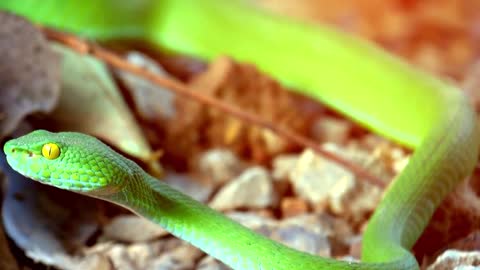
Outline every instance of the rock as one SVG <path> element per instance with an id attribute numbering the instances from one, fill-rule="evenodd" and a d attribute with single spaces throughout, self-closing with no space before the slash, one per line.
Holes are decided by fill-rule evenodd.
<path id="1" fill-rule="evenodd" d="M 195 264 L 203 254 L 202 252 L 184 241 L 174 238 L 164 239 L 166 240 L 131 244 L 127 245 L 123 244 L 115 244 L 111 242 L 99 243 L 85 251 L 85 258 L 97 257 L 101 258 L 105 258 L 109 261 L 110 269 L 130 270 L 145 269 L 168 269 L 179 270 L 194 269 Z M 98 265 L 103 265 L 102 259 Z"/>
<path id="2" fill-rule="evenodd" d="M 272 162 L 272 176 L 274 180 L 278 181 L 282 181 L 288 179 L 291 171 L 294 169 L 298 161 L 299 156 L 297 155 L 280 155 L 276 157 L 275 157 L 273 161 Z"/>
<path id="3" fill-rule="evenodd" d="M 85 258 L 70 268 L 70 269 L 75 270 L 93 269 L 96 270 L 110 270 L 112 269 L 111 264 L 108 258 L 105 256 L 97 254 L 92 254 L 92 255 L 84 257 Z"/>
<path id="4" fill-rule="evenodd" d="M 299 155 L 293 155 L 289 154 L 287 155 L 279 155 L 274 158 L 272 162 L 272 175 L 274 187 L 279 197 L 288 196 L 287 193 L 289 193 L 291 189 L 289 178 L 290 173 L 295 166 L 298 160 Z"/>
<path id="5" fill-rule="evenodd" d="M 389 180 L 395 175 L 401 172 L 408 162 L 410 156 L 405 151 L 405 150 L 394 144 L 386 139 L 375 134 L 371 134 L 362 139 L 365 146 L 370 148 L 372 153 L 368 153 L 369 157 L 365 159 L 366 163 L 364 163 L 371 172 L 381 177 L 382 179 Z M 355 147 L 351 149 L 355 152 Z"/>
<path id="6" fill-rule="evenodd" d="M 346 223 L 335 219 L 325 214 L 303 215 L 289 218 L 280 222 L 267 218 L 248 213 L 233 212 L 228 214 L 228 216 L 245 226 L 274 240 L 296 249 L 313 254 L 321 256 L 331 256 L 331 250 L 330 239 L 335 238 L 338 234 L 340 238 L 346 237 L 351 234 L 351 230 Z"/>
<path id="7" fill-rule="evenodd" d="M 157 249 L 153 245 L 145 243 L 139 244 L 125 245 L 121 244 L 113 244 L 97 245 L 93 251 L 98 254 L 103 254 L 107 256 L 111 263 L 114 269 L 129 270 L 134 270 L 144 266 L 154 254 L 154 250 Z"/>
<path id="8" fill-rule="evenodd" d="M 373 212 L 376 207 L 382 196 L 382 191 L 378 186 L 374 186 L 367 182 L 357 182 L 355 188 L 350 192 L 346 195 L 342 197 L 332 197 L 331 201 L 330 208 L 334 213 L 341 215 L 345 218 L 350 220 L 353 224 L 357 224 L 362 222 L 366 220 L 369 214 Z"/>
<path id="9" fill-rule="evenodd" d="M 239 176 L 221 188 L 214 198 L 212 200 L 210 204 L 211 207 L 218 210 L 226 210 L 244 207 L 251 208 L 261 208 L 273 206 L 276 202 L 277 198 L 273 188 L 272 181 L 268 173 L 264 168 L 258 167 L 254 167 L 245 171 Z"/>
<path id="10" fill-rule="evenodd" d="M 308 205 L 306 201 L 300 198 L 296 197 L 286 197 L 282 199 L 281 203 L 281 207 L 282 217 L 286 218 L 303 214 L 306 214 L 308 210 Z"/>
<path id="11" fill-rule="evenodd" d="M 352 173 L 335 163 L 315 154 L 312 150 L 305 150 L 301 155 L 295 167 L 290 174 L 290 179 L 296 193 L 312 205 L 315 211 L 321 212 L 328 208 L 334 213 L 340 215 L 350 220 L 354 223 L 362 222 L 366 217 L 376 206 L 381 197 L 382 193 L 381 189 L 365 181 L 358 182 Z M 338 153 L 343 149 L 337 147 L 335 151 Z"/>
<path id="12" fill-rule="evenodd" d="M 261 129 L 260 132 L 260 136 L 263 140 L 263 142 L 267 152 L 268 153 L 272 155 L 282 152 L 288 145 L 287 141 L 283 138 L 279 136 L 275 133 L 268 129 Z"/>
<path id="13" fill-rule="evenodd" d="M 187 174 L 169 173 L 164 178 L 164 182 L 176 189 L 188 195 L 198 201 L 205 203 L 211 195 L 213 191 L 214 187 L 213 182 L 203 180 L 196 178 L 191 177 Z"/>
<path id="14" fill-rule="evenodd" d="M 226 182 L 240 173 L 241 167 L 241 163 L 237 157 L 234 153 L 226 149 L 214 149 L 206 152 L 200 157 L 199 162 L 199 168 L 202 174 L 206 176 L 213 181 L 214 185 L 217 186 Z"/>
<path id="15" fill-rule="evenodd" d="M 360 235 L 356 235 L 347 240 L 349 247 L 348 253 L 350 258 L 354 258 L 358 259 L 361 257 L 362 247 L 362 236 Z"/>
<path id="16" fill-rule="evenodd" d="M 208 256 L 207 256 L 201 260 L 198 265 L 196 269 L 199 270 L 229 270 L 232 269 L 221 262 L 217 260 L 212 257 Z"/>
<path id="17" fill-rule="evenodd" d="M 341 146 L 331 143 L 326 143 L 322 145 L 323 149 L 361 166 L 368 170 L 371 173 L 384 180 L 386 185 L 398 172 L 400 172 L 408 161 L 408 156 L 404 150 L 383 138 L 376 135 L 367 135 L 360 140 L 352 140 L 345 146 Z"/>
<path id="18" fill-rule="evenodd" d="M 391 149 L 391 151 L 390 152 L 393 159 L 392 166 L 393 171 L 397 174 L 401 172 L 406 166 L 408 163 L 410 159 L 410 155 L 407 155 L 402 149 L 394 148 L 396 149 Z"/>
<path id="19" fill-rule="evenodd" d="M 408 161 L 408 157 L 403 150 L 382 138 L 377 136 L 365 136 L 360 143 L 351 143 L 346 148 L 338 146 L 334 144 L 324 144 L 325 149 L 356 163 L 364 167 L 374 174 L 385 180 L 385 184 L 392 179 L 394 175 L 401 171 Z M 357 180 L 353 189 L 347 194 L 343 196 L 334 196 L 330 201 L 330 209 L 335 213 L 341 215 L 356 224 L 364 221 L 369 214 L 375 209 L 382 195 L 382 190 L 377 186 L 375 186 L 364 180 Z M 370 148 L 370 152 L 366 150 Z"/>
<path id="20" fill-rule="evenodd" d="M 272 228 L 278 225 L 278 222 L 271 218 L 252 213 L 248 212 L 230 212 L 226 215 L 231 218 L 237 222 L 250 229 L 254 230 L 258 232 L 260 228 L 267 228 L 268 233 L 270 230 L 269 228 Z M 265 234 L 265 235 L 269 235 L 270 233 Z"/>
<path id="21" fill-rule="evenodd" d="M 347 146 L 343 147 L 333 143 L 326 143 L 322 144 L 322 148 L 326 151 L 330 152 L 348 160 L 354 163 L 359 164 L 364 166 L 368 166 L 370 162 L 370 155 L 369 151 L 365 150 L 366 149 L 361 148 L 358 141 L 351 141 Z"/>
<path id="22" fill-rule="evenodd" d="M 323 228 L 313 228 L 304 223 L 304 220 L 299 220 L 299 223 L 294 222 L 288 223 L 281 223 L 279 227 L 272 233 L 271 237 L 276 240 L 292 248 L 312 254 L 327 257 L 331 257 L 331 248 L 327 233 Z"/>
<path id="23" fill-rule="evenodd" d="M 448 270 L 452 269 L 457 270 L 480 270 L 480 251 L 467 251 L 451 250 L 447 250 L 441 255 L 437 258 L 435 262 L 426 269 L 429 270 Z"/>
<path id="24" fill-rule="evenodd" d="M 350 136 L 350 131 L 352 128 L 352 123 L 346 120 L 332 117 L 324 116 L 315 121 L 312 126 L 312 134 L 313 138 L 317 141 L 324 142 L 329 142 L 337 144 L 344 144 Z"/>
<path id="25" fill-rule="evenodd" d="M 329 200 L 335 202 L 348 195 L 355 185 L 355 179 L 353 174 L 335 163 L 315 154 L 312 150 L 308 149 L 302 153 L 295 167 L 290 173 L 290 177 L 295 193 L 312 204 L 317 208 L 323 208 L 329 205 Z"/>
<path id="26" fill-rule="evenodd" d="M 138 216 L 132 215 L 120 215 L 122 216 L 115 217 L 108 225 L 104 226 L 102 238 L 125 242 L 138 242 L 151 240 L 157 238 L 167 235 L 169 233 L 156 224 L 144 218 Z"/>
<path id="27" fill-rule="evenodd" d="M 284 233 L 282 237 L 272 237 L 283 243 L 300 250 L 321 256 L 332 256 L 333 251 L 345 246 L 344 239 L 348 239 L 352 237 L 352 230 L 349 225 L 344 220 L 335 218 L 327 214 L 318 213 L 316 214 L 307 214 L 293 217 L 283 220 L 280 224 L 282 231 L 291 234 L 290 238 L 285 236 L 289 235 Z M 295 244 L 289 245 L 293 240 Z M 303 243 L 299 241 L 300 239 Z"/>
<path id="28" fill-rule="evenodd" d="M 183 242 L 180 246 L 172 250 L 167 251 L 158 258 L 153 260 L 145 269 L 172 270 L 183 270 L 194 269 L 196 261 L 203 255 L 202 251 L 196 248 L 185 242 Z"/>

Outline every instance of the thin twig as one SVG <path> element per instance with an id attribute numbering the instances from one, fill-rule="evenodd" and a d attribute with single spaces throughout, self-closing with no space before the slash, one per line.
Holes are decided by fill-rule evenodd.
<path id="1" fill-rule="evenodd" d="M 130 63 L 114 53 L 95 44 L 89 43 L 73 35 L 57 31 L 52 29 L 39 26 L 48 39 L 61 43 L 83 54 L 89 54 L 116 68 L 127 71 L 152 82 L 153 83 L 168 89 L 180 95 L 218 109 L 250 124 L 256 125 L 270 130 L 279 136 L 289 141 L 301 146 L 311 148 L 319 154 L 339 164 L 353 172 L 357 176 L 365 179 L 375 185 L 383 187 L 385 184 L 380 178 L 373 175 L 363 168 L 332 153 L 324 150 L 314 141 L 264 119 L 258 117 L 239 108 L 226 103 L 211 96 L 205 95 L 198 91 L 193 90 L 182 83 L 168 78 L 157 75 L 143 68 Z"/>

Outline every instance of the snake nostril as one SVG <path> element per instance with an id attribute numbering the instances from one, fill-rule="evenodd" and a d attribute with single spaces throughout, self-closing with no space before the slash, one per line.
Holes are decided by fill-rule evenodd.
<path id="1" fill-rule="evenodd" d="M 31 153 L 30 151 L 28 154 L 29 157 L 32 157 L 33 155 L 32 151 Z"/>
<path id="2" fill-rule="evenodd" d="M 11 152 L 14 153 L 15 153 L 15 149 L 12 149 Z"/>

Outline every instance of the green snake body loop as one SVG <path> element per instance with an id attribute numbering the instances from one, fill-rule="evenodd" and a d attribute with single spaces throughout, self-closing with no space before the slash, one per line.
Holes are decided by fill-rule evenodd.
<path id="1" fill-rule="evenodd" d="M 4 149 L 9 163 L 13 168 L 26 176 L 41 182 L 110 201 L 126 207 L 164 227 L 175 235 L 191 243 L 236 269 L 375 269 L 419 269 L 415 258 L 409 251 L 424 229 L 438 205 L 452 188 L 470 174 L 477 160 L 480 136 L 475 115 L 463 94 L 456 89 L 412 69 L 404 63 L 365 43 L 326 28 L 294 23 L 237 6 L 212 0 L 115 1 L 107 0 L 78 2 L 74 1 L 43 0 L 41 9 L 33 8 L 35 0 L 5 0 L 0 2 L 0 7 L 28 16 L 32 20 L 101 39 L 126 37 L 143 38 L 160 46 L 208 58 L 224 53 L 239 59 L 254 62 L 265 71 L 297 87 L 306 94 L 323 101 L 375 131 L 416 149 L 408 165 L 389 187 L 370 221 L 363 238 L 362 263 L 352 263 L 314 256 L 291 249 L 258 235 L 153 178 L 141 170 L 139 166 L 115 152 L 94 138 L 79 133 L 53 133 L 37 131 L 6 143 Z M 46 143 L 58 144 L 61 156 L 52 160 L 43 158 L 41 148 Z M 320 79 L 312 75 L 312 70 L 319 70 Z"/>
<path id="2" fill-rule="evenodd" d="M 170 187 L 147 174 L 136 164 L 117 153 L 101 142 L 87 135 L 73 132 L 53 133 L 42 130 L 37 130 L 27 135 L 7 142 L 4 147 L 8 162 L 11 167 L 28 177 L 47 184 L 113 202 L 129 209 L 157 223 L 176 236 L 189 242 L 236 269 L 409 269 L 417 267 L 415 259 L 408 257 L 400 257 L 395 261 L 384 263 L 376 263 L 364 264 L 344 262 L 312 255 L 289 248 L 255 233 L 217 212 Z M 41 147 L 52 142 L 60 147 L 61 154 L 56 160 L 45 159 L 41 153 Z"/>

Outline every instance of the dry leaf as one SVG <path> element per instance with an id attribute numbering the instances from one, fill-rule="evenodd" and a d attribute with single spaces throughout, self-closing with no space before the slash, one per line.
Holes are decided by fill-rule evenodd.
<path id="1" fill-rule="evenodd" d="M 60 45 L 54 45 L 55 50 L 63 56 L 62 69 L 62 90 L 58 106 L 50 117 L 58 129 L 75 131 L 87 133 L 103 139 L 128 154 L 144 161 L 158 174 L 161 170 L 157 162 L 152 159 L 153 153 L 139 126 L 119 92 L 104 64 L 90 56 L 81 55 Z"/>

